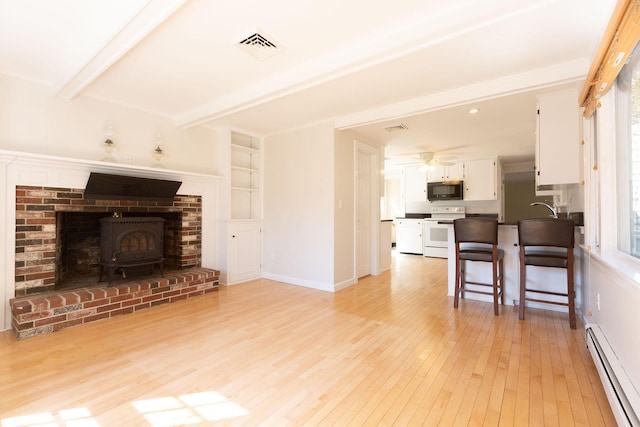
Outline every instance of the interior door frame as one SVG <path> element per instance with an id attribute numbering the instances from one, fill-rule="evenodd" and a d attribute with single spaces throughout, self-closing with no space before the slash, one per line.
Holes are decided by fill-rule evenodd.
<path id="1" fill-rule="evenodd" d="M 353 274 L 356 281 L 358 280 L 358 226 L 357 222 L 358 218 L 358 169 L 360 152 L 367 153 L 370 157 L 370 170 L 371 190 L 370 198 L 371 220 L 370 228 L 371 244 L 371 258 L 370 262 L 372 275 L 380 275 L 379 251 L 380 231 L 379 233 L 380 215 L 380 183 L 381 177 L 380 150 L 377 148 L 359 141 L 355 139 L 354 150 L 354 188 L 355 192 L 354 196 L 354 216 L 353 221 L 354 227 L 354 251 Z"/>

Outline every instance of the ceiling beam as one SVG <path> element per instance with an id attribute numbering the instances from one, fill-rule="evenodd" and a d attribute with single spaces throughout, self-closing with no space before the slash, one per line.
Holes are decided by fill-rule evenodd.
<path id="1" fill-rule="evenodd" d="M 156 28 L 180 8 L 188 0 L 149 0 L 140 11 L 103 46 L 97 50 L 87 62 L 73 72 L 61 83 L 55 86 L 55 96 L 68 100 L 72 99 L 79 94 Z"/>
<path id="2" fill-rule="evenodd" d="M 341 130 L 377 122 L 395 119 L 475 102 L 557 85 L 583 81 L 588 68 L 589 60 L 585 59 L 555 65 L 468 86 L 399 102 L 353 113 L 334 118 L 335 127 Z"/>

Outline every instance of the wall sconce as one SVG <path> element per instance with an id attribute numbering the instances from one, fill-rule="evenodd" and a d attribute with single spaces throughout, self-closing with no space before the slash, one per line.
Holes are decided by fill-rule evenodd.
<path id="1" fill-rule="evenodd" d="M 114 153 L 116 149 L 115 143 L 112 138 L 113 138 L 113 130 L 111 122 L 109 122 L 106 128 L 104 133 L 105 137 L 105 140 L 102 145 L 105 153 L 105 157 L 101 161 L 108 162 L 117 162 L 116 156 L 115 158 Z"/>
<path id="2" fill-rule="evenodd" d="M 155 162 L 152 167 L 163 168 L 165 167 L 161 164 L 161 161 L 165 154 L 159 144 L 155 144 L 157 145 L 153 151 L 152 155 L 155 160 Z"/>

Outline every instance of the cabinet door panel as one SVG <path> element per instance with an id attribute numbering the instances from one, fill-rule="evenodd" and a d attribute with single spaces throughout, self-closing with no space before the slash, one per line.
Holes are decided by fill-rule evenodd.
<path id="1" fill-rule="evenodd" d="M 396 225 L 396 245 L 398 252 L 406 253 L 421 254 L 423 253 L 422 220 L 400 220 Z"/>
<path id="2" fill-rule="evenodd" d="M 461 162 L 446 167 L 446 179 L 449 180 L 463 180 L 464 172 L 463 167 L 463 163 Z"/>
<path id="3" fill-rule="evenodd" d="M 261 270 L 261 261 L 260 228 L 259 224 L 249 223 L 245 224 L 234 224 L 229 227 L 229 239 L 228 282 L 233 283 L 259 277 Z"/>
<path id="4" fill-rule="evenodd" d="M 446 173 L 445 168 L 445 166 L 439 165 L 430 165 L 428 171 L 428 181 L 431 182 L 441 182 L 445 180 Z"/>
<path id="5" fill-rule="evenodd" d="M 422 202 L 426 201 L 426 187 L 427 173 L 420 167 L 415 167 L 406 167 L 403 171 L 405 201 L 418 201 Z"/>
<path id="6" fill-rule="evenodd" d="M 497 197 L 496 184 L 496 161 L 492 159 L 467 161 L 464 165 L 465 170 L 464 183 L 464 193 L 463 198 L 468 201 L 477 200 L 495 200 Z"/>
<path id="7" fill-rule="evenodd" d="M 555 185 L 576 183 L 580 182 L 580 158 L 579 113 L 577 105 L 577 91 L 569 90 L 542 95 L 538 97 L 539 105 L 538 128 L 536 146 L 536 177 L 537 185 Z"/>

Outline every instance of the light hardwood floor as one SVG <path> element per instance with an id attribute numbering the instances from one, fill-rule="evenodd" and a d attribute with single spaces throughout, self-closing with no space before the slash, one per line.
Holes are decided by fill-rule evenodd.
<path id="1" fill-rule="evenodd" d="M 0 333 L 0 426 L 52 425 L 123 426 L 223 425 L 236 426 L 384 426 L 433 425 L 536 426 L 615 426 L 615 422 L 584 341 L 584 329 L 570 330 L 566 314 L 528 309 L 526 322 L 519 321 L 514 306 L 501 307 L 501 315 L 495 318 L 491 304 L 463 299 L 458 310 L 452 309 L 452 298 L 447 296 L 446 260 L 395 254 L 392 270 L 376 277 L 363 278 L 355 286 L 333 294 L 262 279 L 221 289 L 213 294 L 17 342 L 10 332 Z"/>

